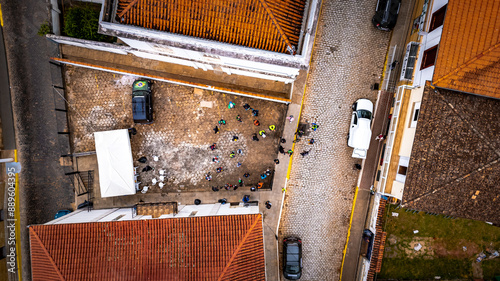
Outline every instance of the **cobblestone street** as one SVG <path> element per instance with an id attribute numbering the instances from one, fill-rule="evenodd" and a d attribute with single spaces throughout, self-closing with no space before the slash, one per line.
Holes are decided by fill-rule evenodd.
<path id="1" fill-rule="evenodd" d="M 359 171 L 353 170 L 353 165 L 362 160 L 351 158 L 352 148 L 347 147 L 347 135 L 349 127 L 352 102 L 360 98 L 368 98 L 375 104 L 378 92 L 370 89 L 371 84 L 380 82 L 384 60 L 387 49 L 390 33 L 379 31 L 372 26 L 371 21 L 377 1 L 364 1 L 324 1 L 320 18 L 318 32 L 306 90 L 301 123 L 315 123 L 320 126 L 315 132 L 308 130 L 309 135 L 296 144 L 290 178 L 284 204 L 284 208 L 279 230 L 280 240 L 289 236 L 299 236 L 303 242 L 303 275 L 301 280 L 339 280 L 343 250 L 345 246 L 350 215 Z M 312 145 L 306 144 L 311 137 L 316 142 Z M 299 152 L 310 151 L 308 155 L 302 157 Z"/>
<path id="2" fill-rule="evenodd" d="M 72 134 L 73 148 L 74 152 L 95 151 L 93 132 L 135 127 L 138 133 L 131 138 L 131 142 L 134 165 L 138 166 L 140 172 L 147 164 L 157 170 L 140 174 L 141 186 L 149 185 L 152 192 L 193 191 L 203 190 L 212 192 L 211 187 L 227 184 L 237 185 L 239 177 L 244 180 L 244 186 L 255 186 L 261 181 L 265 189 L 271 186 L 273 174 L 262 181 L 260 175 L 269 168 L 273 172 L 275 166 L 274 161 L 278 154 L 278 145 L 287 106 L 284 104 L 215 92 L 155 81 L 152 90 L 155 121 L 148 125 L 134 124 L 132 117 L 132 101 L 131 94 L 134 77 L 120 75 L 77 67 L 67 66 L 66 79 L 68 101 L 72 105 L 69 110 L 70 130 Z M 162 190 L 157 186 L 151 186 L 152 179 L 159 177 L 158 169 L 166 169 L 166 182 Z M 252 141 L 252 135 L 262 130 L 266 130 L 267 138 L 258 137 L 260 141 Z M 242 106 L 248 104 L 259 111 L 257 117 L 252 117 L 252 109 L 246 110 Z M 213 130 L 222 118 L 227 124 L 219 126 L 220 132 L 216 135 Z M 143 156 L 148 157 L 148 162 L 143 164 L 136 161 Z M 212 176 L 212 181 L 205 180 L 205 176 L 209 171 Z M 275 131 L 270 131 L 269 125 L 276 125 Z M 213 151 L 209 148 L 214 142 L 217 148 Z M 229 102 L 234 102 L 234 108 L 228 109 Z M 159 162 L 153 161 L 153 156 L 159 156 Z M 251 175 L 247 178 L 242 177 L 247 171 Z M 254 125 L 256 118 L 260 123 L 259 127 Z M 211 161 L 217 155 L 219 163 Z M 217 167 L 222 167 L 222 172 L 216 173 Z M 241 123 L 235 119 L 237 115 L 241 117 Z M 235 152 L 234 158 L 230 157 L 231 152 Z M 238 137 L 238 141 L 233 141 L 234 136 Z M 237 167 L 238 161 L 242 166 Z"/>

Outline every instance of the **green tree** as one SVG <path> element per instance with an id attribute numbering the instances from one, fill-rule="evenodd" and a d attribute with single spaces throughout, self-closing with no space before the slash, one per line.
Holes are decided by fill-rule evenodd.
<path id="1" fill-rule="evenodd" d="M 64 31 L 66 35 L 71 37 L 90 40 L 99 41 L 110 41 L 108 36 L 103 35 L 98 33 L 99 12 L 90 6 L 78 6 L 70 8 L 65 14 L 64 19 Z"/>

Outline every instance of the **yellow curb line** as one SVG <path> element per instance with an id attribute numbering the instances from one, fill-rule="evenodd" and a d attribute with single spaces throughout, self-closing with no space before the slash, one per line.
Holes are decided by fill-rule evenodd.
<path id="1" fill-rule="evenodd" d="M 343 268 L 348 244 L 350 236 L 351 227 L 352 225 L 353 215 L 354 211 L 359 187 L 356 187 L 353 203 L 351 213 L 348 231 L 347 236 L 347 238 L 343 252 L 343 256 L 341 266 L 340 276 L 339 280 L 341 281 L 342 279 Z"/>
<path id="2" fill-rule="evenodd" d="M 15 219 L 17 223 L 15 224 L 16 242 L 17 261 L 18 271 L 18 280 L 20 281 L 22 280 L 22 276 L 21 271 L 22 273 L 21 244 L 21 229 L 20 225 L 21 223 L 20 216 L 20 212 L 19 189 L 19 175 L 17 172 L 15 175 L 15 205 L 16 207 L 14 211 L 15 215 Z M 18 162 L 17 148 L 14 151 L 14 162 Z"/>
<path id="3" fill-rule="evenodd" d="M 0 5 L 0 24 L 3 28 L 4 23 L 3 22 L 3 16 L 1 7 L 1 3 Z"/>
<path id="4" fill-rule="evenodd" d="M 289 162 L 289 164 L 286 177 L 287 181 L 290 177 L 291 170 L 292 164 L 293 156 L 295 153 L 295 141 L 298 135 L 294 134 L 294 140 L 292 143 L 292 149 L 293 153 L 290 157 Z M 303 96 L 301 101 L 301 105 L 299 111 L 299 115 L 297 121 L 297 125 L 295 131 L 296 132 L 298 128 L 300 121 L 300 119 L 304 102 L 306 92 L 307 84 L 307 80 L 310 72 L 308 72 L 306 79 L 306 84 L 304 87 L 304 91 Z M 286 188 L 285 186 L 285 190 L 286 192 Z"/>

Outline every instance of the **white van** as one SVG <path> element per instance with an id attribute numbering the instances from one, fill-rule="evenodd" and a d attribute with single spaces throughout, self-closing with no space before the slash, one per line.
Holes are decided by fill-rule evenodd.
<path id="1" fill-rule="evenodd" d="M 370 100 L 366 99 L 358 99 L 352 106 L 353 112 L 352 112 L 350 128 L 348 136 L 348 146 L 354 148 L 352 156 L 354 158 L 358 158 L 365 159 L 367 154 L 368 149 L 370 144 L 372 134 L 371 129 L 371 124 L 373 116 L 373 104 Z"/>

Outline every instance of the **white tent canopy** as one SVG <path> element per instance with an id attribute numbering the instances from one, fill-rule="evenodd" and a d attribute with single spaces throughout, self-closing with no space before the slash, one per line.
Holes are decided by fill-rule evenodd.
<path id="1" fill-rule="evenodd" d="M 131 195 L 136 193 L 134 177 L 134 171 L 129 134 L 127 129 L 118 130 L 97 132 L 94 133 L 96 151 L 98 163 L 101 197 L 108 197 L 126 195 Z"/>

